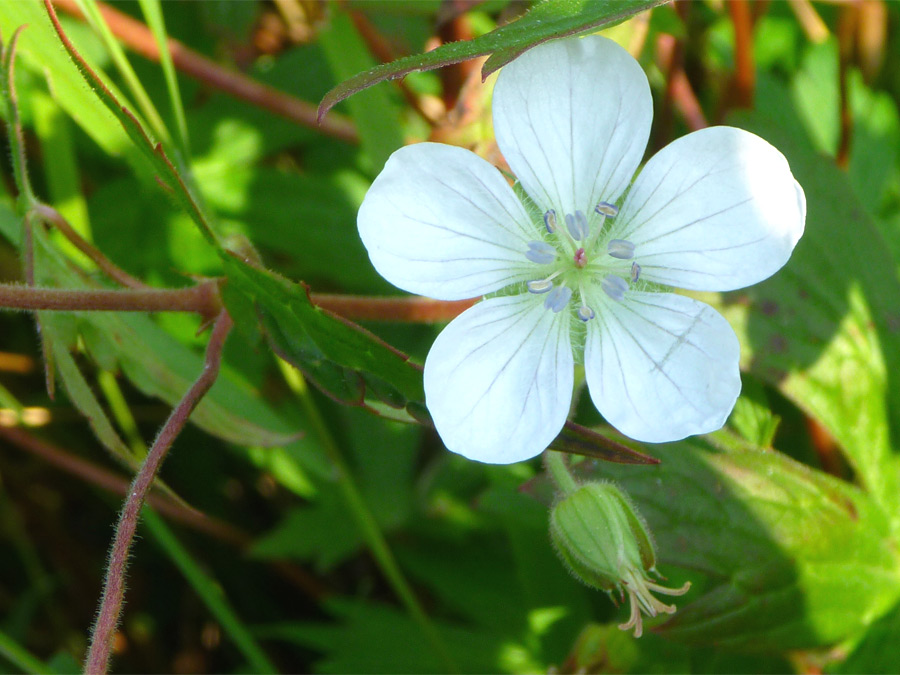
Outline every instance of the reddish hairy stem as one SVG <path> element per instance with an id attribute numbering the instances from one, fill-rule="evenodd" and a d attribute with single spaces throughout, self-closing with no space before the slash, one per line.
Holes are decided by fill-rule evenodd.
<path id="1" fill-rule="evenodd" d="M 207 348 L 202 372 L 172 412 L 160 431 L 132 483 L 119 519 L 108 565 L 98 616 L 92 631 L 90 647 L 85 665 L 85 672 L 93 675 L 107 673 L 113 637 L 120 618 L 125 585 L 125 573 L 132 543 L 143 504 L 162 463 L 175 440 L 186 424 L 190 415 L 215 382 L 218 373 L 225 341 L 233 324 L 229 315 L 223 310 L 215 321 Z"/>
<path id="2" fill-rule="evenodd" d="M 184 289 L 158 289 L 152 288 L 117 290 L 103 289 L 94 290 L 39 288 L 16 284 L 0 284 L 0 308 L 28 310 L 85 311 L 195 312 L 208 319 L 215 317 L 222 307 L 217 280 L 210 280 Z M 361 320 L 427 323 L 449 321 L 476 303 L 478 299 L 454 301 L 442 301 L 416 296 L 392 297 L 358 296 L 318 293 L 311 293 L 311 299 L 314 304 L 351 320 Z"/>
<path id="3" fill-rule="evenodd" d="M 207 318 L 214 318 L 222 308 L 218 292 L 218 281 L 208 281 L 197 285 L 181 289 L 75 290 L 40 288 L 15 284 L 0 284 L 0 308 L 31 310 L 86 311 L 195 312 Z"/>
<path id="4" fill-rule="evenodd" d="M 476 303 L 479 299 L 471 299 L 456 301 L 442 301 L 416 296 L 394 297 L 375 297 L 312 293 L 310 301 L 321 307 L 350 320 L 362 320 L 431 323 L 451 320 Z"/>
<path id="5" fill-rule="evenodd" d="M 353 124 L 344 117 L 331 113 L 318 123 L 316 106 L 286 94 L 272 87 L 260 83 L 242 74 L 228 70 L 176 40 L 168 38 L 168 46 L 174 66 L 181 72 L 205 84 L 306 127 L 320 131 L 325 134 L 350 143 L 358 143 L 358 135 Z M 151 61 L 159 62 L 159 48 L 149 28 L 139 21 L 99 1 L 96 5 L 112 33 L 128 47 Z M 74 0 L 53 0 L 54 4 L 67 13 L 82 19 L 83 15 Z"/>

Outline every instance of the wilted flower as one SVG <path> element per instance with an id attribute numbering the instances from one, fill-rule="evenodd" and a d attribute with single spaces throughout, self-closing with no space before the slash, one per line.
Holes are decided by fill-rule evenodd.
<path id="1" fill-rule="evenodd" d="M 716 127 L 689 134 L 657 153 L 631 183 L 644 152 L 651 124 L 652 103 L 647 79 L 637 62 L 614 42 L 598 36 L 553 42 L 533 49 L 501 70 L 494 92 L 493 114 L 497 143 L 522 187 L 517 193 L 494 167 L 468 150 L 429 142 L 406 147 L 393 154 L 367 194 L 358 216 L 359 232 L 377 271 L 401 289 L 446 301 L 490 295 L 452 321 L 437 338 L 425 362 L 426 404 L 448 449 L 483 462 L 508 463 L 536 456 L 555 438 L 570 412 L 574 362 L 583 360 L 589 392 L 597 408 L 620 432 L 643 442 L 666 442 L 722 427 L 740 391 L 739 344 L 728 322 L 705 303 L 671 292 L 671 287 L 712 291 L 734 290 L 766 279 L 786 263 L 805 226 L 805 198 L 784 157 L 763 139 L 737 128 Z"/>

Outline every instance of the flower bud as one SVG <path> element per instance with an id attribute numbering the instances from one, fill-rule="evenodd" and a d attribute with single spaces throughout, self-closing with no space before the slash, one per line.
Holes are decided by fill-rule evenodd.
<path id="1" fill-rule="evenodd" d="M 653 618 L 660 613 L 673 614 L 676 606 L 662 603 L 652 595 L 651 591 L 668 595 L 682 595 L 690 588 L 689 582 L 679 589 L 666 588 L 651 580 L 660 577 L 655 569 L 655 550 L 649 530 L 634 506 L 625 494 L 613 483 L 588 483 L 566 495 L 555 504 L 550 513 L 550 530 L 551 538 L 561 558 L 576 577 L 586 584 L 610 593 L 617 592 L 621 600 L 627 592 L 632 612 L 629 621 L 619 626 L 623 631 L 633 628 L 636 638 L 642 634 L 641 611 Z"/>

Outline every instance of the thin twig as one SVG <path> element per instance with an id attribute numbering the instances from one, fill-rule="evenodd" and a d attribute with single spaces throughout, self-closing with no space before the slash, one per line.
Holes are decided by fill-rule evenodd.
<path id="1" fill-rule="evenodd" d="M 358 143 L 358 135 L 351 121 L 332 112 L 318 123 L 316 106 L 256 81 L 242 74 L 228 70 L 176 40 L 168 38 L 168 47 L 175 67 L 181 72 L 207 85 L 304 126 L 350 143 Z M 160 58 L 159 47 L 148 27 L 139 21 L 103 3 L 97 2 L 100 12 L 113 34 L 127 46 L 151 61 L 158 62 Z M 74 0 L 53 0 L 54 4 L 67 13 L 83 19 L 83 15 Z"/>
<path id="2" fill-rule="evenodd" d="M 346 9 L 348 15 L 360 36 L 366 44 L 371 54 L 382 64 L 396 60 L 401 55 L 395 54 L 388 42 L 368 19 L 364 13 L 358 10 Z M 411 90 L 405 79 L 401 78 L 394 81 L 407 103 L 429 124 L 433 124 L 435 120 L 423 107 L 419 96 Z"/>
<path id="3" fill-rule="evenodd" d="M 734 28 L 735 50 L 735 72 L 733 82 L 733 102 L 738 106 L 744 108 L 752 108 L 755 88 L 755 68 L 753 58 L 753 24 L 750 6 L 747 0 L 731 0 L 727 4 Z"/>
<path id="4" fill-rule="evenodd" d="M 28 310 L 83 311 L 196 312 L 208 320 L 214 318 L 221 309 L 217 280 L 212 280 L 182 289 L 139 289 L 117 290 L 99 289 L 95 290 L 43 288 L 14 284 L 0 284 L 0 308 Z"/>
<path id="5" fill-rule="evenodd" d="M 161 465 L 172 445 L 186 424 L 190 415 L 215 382 L 219 370 L 224 344 L 233 324 L 229 315 L 223 310 L 215 321 L 207 348 L 202 372 L 172 412 L 149 451 L 129 490 L 116 530 L 97 619 L 92 630 L 91 643 L 84 671 L 91 675 L 107 673 L 113 637 L 121 614 L 125 583 L 125 574 L 131 547 L 142 507 Z"/>
<path id="6" fill-rule="evenodd" d="M 672 116 L 672 106 L 678 111 L 691 131 L 706 128 L 709 124 L 691 85 L 683 66 L 683 44 L 672 35 L 661 34 L 657 37 L 656 48 L 656 60 L 660 68 L 666 75 L 667 84 L 657 123 L 657 140 L 655 146 L 661 147 L 671 138 Z"/>
<path id="7" fill-rule="evenodd" d="M 43 203 L 36 203 L 32 208 L 33 212 L 45 222 L 51 224 L 65 236 L 68 241 L 89 258 L 111 279 L 128 288 L 139 289 L 151 288 L 138 279 L 130 275 L 110 261 L 103 253 L 80 235 L 57 210 Z"/>
<path id="8" fill-rule="evenodd" d="M 312 303 L 350 320 L 361 320 L 430 323 L 442 322 L 451 320 L 476 303 L 479 299 L 472 299 L 456 301 L 442 301 L 416 296 L 390 297 L 356 296 L 318 293 L 311 293 Z"/>
<path id="9" fill-rule="evenodd" d="M 793 12 L 805 34 L 807 39 L 816 44 L 821 43 L 828 39 L 830 33 L 827 25 L 821 18 L 809 0 L 789 0 L 788 5 Z"/>
<path id="10" fill-rule="evenodd" d="M 837 33 L 839 48 L 839 77 L 840 135 L 835 159 L 838 166 L 845 169 L 849 164 L 853 132 L 853 117 L 849 97 L 849 71 L 853 54 L 854 41 L 859 13 L 856 5 L 846 5 L 841 11 L 838 23 Z"/>
<path id="11" fill-rule="evenodd" d="M 25 451 L 64 471 L 68 474 L 79 478 L 88 483 L 122 496 L 126 495 L 129 483 L 127 479 L 89 461 L 72 454 L 19 428 L 0 425 L 0 436 L 12 446 Z M 178 503 L 162 494 L 149 494 L 147 500 L 152 507 L 161 514 L 233 545 L 244 546 L 248 543 L 249 537 L 229 524 L 206 515 L 201 512 Z"/>

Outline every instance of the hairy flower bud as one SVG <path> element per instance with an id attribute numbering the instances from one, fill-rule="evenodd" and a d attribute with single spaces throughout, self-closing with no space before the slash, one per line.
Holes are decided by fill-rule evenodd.
<path id="1" fill-rule="evenodd" d="M 641 612 L 653 617 L 660 613 L 673 614 L 676 606 L 662 603 L 652 595 L 651 591 L 668 595 L 682 595 L 690 588 L 689 582 L 679 589 L 666 588 L 652 581 L 652 577 L 660 577 L 655 569 L 655 550 L 649 530 L 633 504 L 619 488 L 611 483 L 590 483 L 580 487 L 557 502 L 551 510 L 550 519 L 551 538 L 561 558 L 576 577 L 586 584 L 613 594 L 617 592 L 621 600 L 627 592 L 630 601 L 631 613 L 629 621 L 619 626 L 623 631 L 633 628 L 636 638 L 642 634 Z"/>

